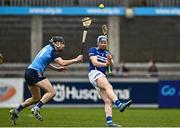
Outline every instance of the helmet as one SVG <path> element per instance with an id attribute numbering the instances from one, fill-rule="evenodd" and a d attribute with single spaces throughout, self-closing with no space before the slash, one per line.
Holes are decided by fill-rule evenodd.
<path id="1" fill-rule="evenodd" d="M 48 41 L 53 42 L 54 42 L 54 43 L 58 41 L 61 42 L 65 43 L 64 38 L 61 36 L 54 36 Z"/>
<path id="2" fill-rule="evenodd" d="M 101 35 L 99 37 L 98 35 L 97 42 L 98 43 L 102 41 L 107 41 L 107 36 Z"/>

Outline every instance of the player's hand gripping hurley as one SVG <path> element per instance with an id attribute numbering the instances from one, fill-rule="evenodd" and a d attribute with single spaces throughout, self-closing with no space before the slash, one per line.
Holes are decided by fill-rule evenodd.
<path id="1" fill-rule="evenodd" d="M 86 39 L 86 38 L 88 31 L 89 26 L 91 25 L 91 21 L 93 21 L 88 17 L 86 17 L 82 19 L 83 29 L 82 43 L 80 54 L 81 54 L 82 56 L 84 47 Z"/>
<path id="2" fill-rule="evenodd" d="M 103 23 L 102 28 L 103 35 L 107 37 L 107 49 L 109 52 L 109 47 L 108 34 L 108 29 L 106 25 L 104 24 Z M 111 74 L 112 73 L 112 69 L 110 65 L 108 67 L 108 73 Z M 110 61 L 111 61 L 111 60 L 110 59 Z"/>

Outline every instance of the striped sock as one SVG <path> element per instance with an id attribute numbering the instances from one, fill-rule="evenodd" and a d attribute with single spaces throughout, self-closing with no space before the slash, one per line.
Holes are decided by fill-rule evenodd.
<path id="1" fill-rule="evenodd" d="M 36 108 L 40 109 L 44 104 L 42 101 L 40 101 L 36 104 L 35 108 Z"/>
<path id="2" fill-rule="evenodd" d="M 18 113 L 25 108 L 21 105 L 20 105 L 15 109 L 19 112 Z"/>
<path id="3" fill-rule="evenodd" d="M 107 116 L 106 119 L 106 123 L 108 124 L 112 123 L 112 117 L 111 116 Z"/>
<path id="4" fill-rule="evenodd" d="M 117 100 L 114 102 L 117 107 L 119 108 L 120 107 L 122 103 L 119 101 L 121 100 Z"/>

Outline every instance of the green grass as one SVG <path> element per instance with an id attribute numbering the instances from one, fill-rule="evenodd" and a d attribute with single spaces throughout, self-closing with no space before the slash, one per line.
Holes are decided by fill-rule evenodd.
<path id="1" fill-rule="evenodd" d="M 17 122 L 17 127 L 23 127 L 27 126 L 32 127 L 82 127 L 104 127 L 105 125 L 105 118 L 104 109 L 102 108 L 43 108 L 41 112 L 43 116 L 44 120 L 43 122 L 40 122 L 35 119 L 30 112 L 30 110 L 28 109 L 23 110 L 21 114 L 19 115 L 20 117 Z M 113 121 L 125 127 L 169 127 L 180 126 L 180 109 L 137 109 L 133 108 L 127 109 L 124 113 L 120 113 L 117 109 L 113 108 Z M 9 115 L 9 109 L 5 108 L 1 108 L 0 111 L 0 127 L 12 127 Z"/>

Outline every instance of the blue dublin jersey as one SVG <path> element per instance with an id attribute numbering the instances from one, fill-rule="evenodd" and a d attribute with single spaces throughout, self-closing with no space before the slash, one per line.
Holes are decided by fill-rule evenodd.
<path id="1" fill-rule="evenodd" d="M 28 66 L 28 69 L 34 69 L 42 73 L 51 62 L 55 60 L 54 59 L 58 57 L 58 54 L 57 56 L 54 46 L 52 44 L 48 44 L 50 45 L 47 45 L 41 49 L 34 59 L 32 63 Z"/>
<path id="2" fill-rule="evenodd" d="M 91 47 L 89 50 L 89 57 L 93 56 L 97 56 L 97 61 L 100 62 L 106 63 L 107 58 L 107 54 L 110 53 L 106 50 L 99 49 L 98 47 Z M 105 67 L 95 67 L 92 63 L 90 59 L 89 66 L 89 71 L 94 70 L 98 70 L 105 74 L 107 69 L 109 68 Z"/>

